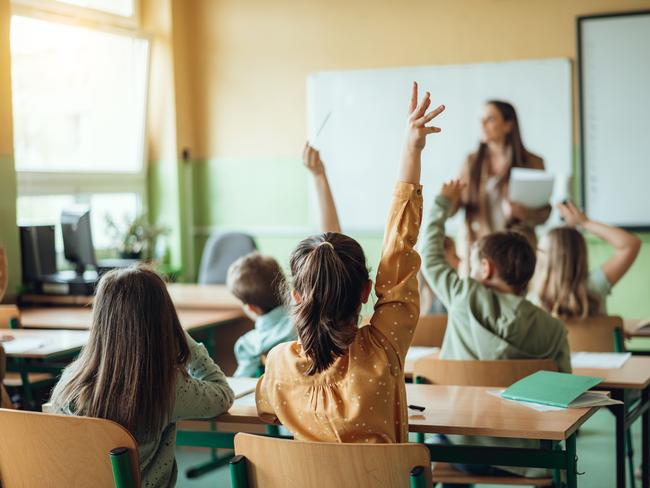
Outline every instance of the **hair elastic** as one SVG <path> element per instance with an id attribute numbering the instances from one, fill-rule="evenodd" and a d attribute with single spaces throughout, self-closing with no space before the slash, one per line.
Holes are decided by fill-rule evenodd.
<path id="1" fill-rule="evenodd" d="M 319 247 L 326 245 L 333 249 L 334 251 L 334 247 L 330 242 L 326 241 L 322 241 L 318 246 Z"/>

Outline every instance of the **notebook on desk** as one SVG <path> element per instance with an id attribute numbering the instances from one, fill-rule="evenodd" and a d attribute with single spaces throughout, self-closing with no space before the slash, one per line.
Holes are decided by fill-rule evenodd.
<path id="1" fill-rule="evenodd" d="M 539 371 L 514 383 L 502 393 L 502 397 L 506 399 L 546 405 L 563 408 L 581 408 L 593 405 L 585 404 L 586 400 L 579 398 L 588 390 L 602 382 L 604 378 L 586 376 L 582 376 L 556 372 L 544 371 Z"/>

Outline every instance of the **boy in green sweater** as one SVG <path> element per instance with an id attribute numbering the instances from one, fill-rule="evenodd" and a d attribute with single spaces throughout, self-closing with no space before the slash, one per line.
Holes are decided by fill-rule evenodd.
<path id="1" fill-rule="evenodd" d="M 425 233 L 425 246 L 422 254 L 424 275 L 429 285 L 448 311 L 447 327 L 440 355 L 441 359 L 463 359 L 486 360 L 511 359 L 553 359 L 561 372 L 571 372 L 570 353 L 565 325 L 524 298 L 535 268 L 535 251 L 524 236 L 515 232 L 496 232 L 482 238 L 472 248 L 470 258 L 470 277 L 462 279 L 446 260 L 444 247 L 445 223 L 449 212 L 459 201 L 464 184 L 456 180 L 444 184 L 440 194 L 436 199 Z M 453 439 L 457 443 L 536 447 L 530 441 L 484 438 L 464 437 Z M 549 474 L 546 469 L 503 467 L 507 471 L 526 476 L 543 477 Z M 485 472 L 485 466 L 466 465 L 461 468 L 477 474 Z"/>

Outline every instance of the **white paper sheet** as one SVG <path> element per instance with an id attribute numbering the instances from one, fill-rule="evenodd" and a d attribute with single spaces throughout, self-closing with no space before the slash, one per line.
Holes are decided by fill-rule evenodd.
<path id="1" fill-rule="evenodd" d="M 605 406 L 609 405 L 622 404 L 621 401 L 611 399 L 607 392 L 593 391 L 586 391 L 570 404 L 569 408 L 585 408 L 597 406 Z M 507 399 L 502 397 L 502 395 L 505 390 L 489 390 L 488 394 L 499 397 L 506 401 L 513 402 L 540 412 L 559 411 L 567 409 L 561 407 L 553 406 L 523 401 Z"/>
<path id="2" fill-rule="evenodd" d="M 511 173 L 509 187 L 510 200 L 523 206 L 531 208 L 537 208 L 545 206 L 549 203 L 553 192 L 554 182 L 554 176 L 546 171 L 523 168 L 512 168 Z"/>
<path id="3" fill-rule="evenodd" d="M 6 341 L 1 342 L 4 349 L 7 354 L 19 354 L 31 351 L 37 350 L 45 345 L 46 345 L 46 341 L 42 339 L 36 338 L 30 338 L 26 337 L 24 338 L 15 338 L 9 341 L 5 342 Z"/>
<path id="4" fill-rule="evenodd" d="M 235 378 L 229 377 L 227 380 L 229 385 L 235 394 L 235 398 L 239 398 L 244 396 L 255 391 L 257 382 L 257 378 Z"/>
<path id="5" fill-rule="evenodd" d="M 525 407 L 527 407 L 540 412 L 557 411 L 565 410 L 564 408 L 560 407 L 553 406 L 540 404 L 529 402 L 512 400 L 503 398 L 502 393 L 506 390 L 489 390 L 488 394 L 501 398 L 506 401 L 516 403 Z"/>
<path id="6" fill-rule="evenodd" d="M 425 357 L 433 354 L 439 351 L 441 349 L 437 347 L 412 346 L 408 349 L 406 357 L 406 361 L 414 361 L 422 357 Z"/>
<path id="7" fill-rule="evenodd" d="M 615 369 L 621 368 L 628 360 L 631 356 L 631 353 L 609 353 L 587 352 L 575 352 L 571 354 L 571 363 L 573 368 Z"/>

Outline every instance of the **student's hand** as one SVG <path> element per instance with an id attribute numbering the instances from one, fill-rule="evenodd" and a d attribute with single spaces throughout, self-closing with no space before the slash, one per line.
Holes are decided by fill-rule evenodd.
<path id="1" fill-rule="evenodd" d="M 303 163 L 308 170 L 315 176 L 323 175 L 325 171 L 323 163 L 320 157 L 319 151 L 315 149 L 306 142 L 303 152 Z"/>
<path id="2" fill-rule="evenodd" d="M 582 226 L 588 222 L 588 218 L 585 213 L 578 209 L 571 201 L 568 200 L 558 204 L 557 207 L 559 210 L 563 219 L 567 225 L 575 227 Z"/>
<path id="3" fill-rule="evenodd" d="M 453 208 L 460 200 L 463 190 L 466 185 L 463 181 L 456 179 L 455 180 L 451 180 L 444 183 L 440 192 L 440 195 L 448 199 L 451 203 Z"/>
<path id="4" fill-rule="evenodd" d="M 444 104 L 429 112 L 426 112 L 430 105 L 430 93 L 427 91 L 418 105 L 418 84 L 414 82 L 412 88 L 412 92 L 408 111 L 409 115 L 408 120 L 407 139 L 406 146 L 407 150 L 416 151 L 422 151 L 426 143 L 426 136 L 430 134 L 440 132 L 440 128 L 433 126 L 427 126 L 427 124 L 445 110 Z"/>

